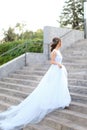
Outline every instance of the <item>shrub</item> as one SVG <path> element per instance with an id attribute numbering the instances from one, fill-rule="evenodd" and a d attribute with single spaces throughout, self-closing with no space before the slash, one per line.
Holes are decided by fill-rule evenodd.
<path id="1" fill-rule="evenodd" d="M 20 41 L 8 42 L 1 44 L 0 43 L 0 65 L 1 65 L 19 56 L 22 54 L 24 54 L 26 52 L 33 52 L 42 53 L 43 51 L 43 43 L 38 43 L 40 42 L 34 43 L 33 42 L 33 41 L 28 40 L 27 42 L 23 40 Z M 2 54 L 12 49 L 14 48 L 16 48 L 10 52 L 7 53 L 2 56 L 1 55 Z"/>

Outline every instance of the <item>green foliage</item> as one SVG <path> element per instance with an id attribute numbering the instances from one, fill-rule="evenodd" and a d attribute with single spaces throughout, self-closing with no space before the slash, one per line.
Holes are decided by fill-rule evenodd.
<path id="1" fill-rule="evenodd" d="M 28 43 L 27 46 L 27 52 L 33 52 L 42 53 L 43 51 L 43 44 L 41 43 Z"/>
<path id="2" fill-rule="evenodd" d="M 23 43 L 25 41 L 22 40 L 20 41 L 16 41 L 10 42 L 6 42 L 2 44 L 0 44 L 0 54 L 2 54 L 7 51 L 17 46 L 18 45 Z"/>
<path id="3" fill-rule="evenodd" d="M 17 34 L 15 34 L 14 29 L 10 27 L 9 28 L 7 31 L 4 31 L 4 36 L 5 34 L 4 41 L 9 42 L 7 41 L 12 41 L 17 40 Z"/>
<path id="4" fill-rule="evenodd" d="M 14 28 L 10 27 L 9 28 L 6 32 L 4 29 L 4 39 L 2 39 L 6 42 L 11 41 L 24 40 L 34 39 L 37 38 L 42 40 L 43 38 L 43 30 L 41 29 L 39 29 L 35 32 L 27 30 L 25 30 L 25 26 L 27 26 L 25 24 L 17 23 L 15 27 Z"/>
<path id="5" fill-rule="evenodd" d="M 32 40 L 32 43 L 31 40 L 27 41 L 27 42 L 22 40 L 22 41 L 7 42 L 3 44 L 0 44 L 0 66 L 1 65 L 19 56 L 22 54 L 24 54 L 26 52 L 33 52 L 42 53 L 43 51 L 43 43 L 39 42 L 35 43 L 34 44 Z M 12 49 L 15 48 L 14 50 L 2 56 L 1 55 L 2 54 L 10 50 L 11 49 Z M 21 45 L 20 47 L 18 46 Z"/>
<path id="6" fill-rule="evenodd" d="M 20 34 L 19 39 L 23 39 L 21 38 L 26 39 L 32 39 L 33 37 L 33 32 L 31 31 L 26 30 L 25 32 Z"/>
<path id="7" fill-rule="evenodd" d="M 33 38 L 38 38 L 43 39 L 43 31 L 40 29 L 38 29 L 35 33 L 34 31 Z"/>
<path id="8" fill-rule="evenodd" d="M 60 21 L 59 22 L 61 27 L 69 27 L 75 29 L 75 28 L 78 29 L 83 29 L 83 17 L 84 13 L 83 8 L 83 0 L 66 0 L 65 3 L 65 7 L 64 5 L 62 13 L 60 17 Z"/>
<path id="9" fill-rule="evenodd" d="M 5 63 L 10 60 L 11 60 L 16 57 L 20 55 L 25 53 L 26 52 L 38 52 L 36 53 L 40 52 L 39 53 L 43 52 L 43 30 L 41 29 L 39 29 L 35 32 L 26 30 L 25 32 L 25 26 L 27 25 L 23 24 L 17 23 L 15 27 L 14 28 L 8 27 L 10 28 L 6 31 L 4 31 L 4 36 L 5 36 L 3 40 L 4 41 L 3 44 L 0 44 L 0 66 L 1 65 Z M 8 52 L 2 56 L 1 55 L 6 52 L 7 52 Z M 13 49 L 12 51 L 10 52 L 7 51 L 11 50 L 12 49 Z M 18 46 L 22 45 L 21 46 L 21 47 Z M 12 48 L 14 48 L 16 49 L 14 49 Z"/>

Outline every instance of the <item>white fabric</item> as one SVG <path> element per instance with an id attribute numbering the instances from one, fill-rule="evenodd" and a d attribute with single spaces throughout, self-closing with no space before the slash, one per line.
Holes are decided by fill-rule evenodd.
<path id="1" fill-rule="evenodd" d="M 6 111 L 1 113 L 0 116 L 0 128 L 2 128 L 2 130 L 15 130 L 24 126 L 29 123 L 37 123 L 43 119 L 45 115 L 54 110 L 60 108 L 64 108 L 65 106 L 69 106 L 71 99 L 68 88 L 67 76 L 67 72 L 65 67 L 59 68 L 58 65 L 54 65 L 52 64 L 49 69 L 44 76 L 35 90 L 22 102 L 18 105 Z M 55 60 L 61 63 L 62 61 L 62 57 L 60 51 L 53 50 L 56 51 L 57 56 L 56 56 Z"/>

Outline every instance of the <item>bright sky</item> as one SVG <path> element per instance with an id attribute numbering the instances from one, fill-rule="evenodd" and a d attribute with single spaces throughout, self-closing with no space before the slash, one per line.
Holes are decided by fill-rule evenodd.
<path id="1" fill-rule="evenodd" d="M 1 30 L 4 28 L 5 30 L 8 29 L 9 26 L 13 27 L 17 24 L 15 23 L 25 23 L 27 26 L 28 30 L 37 31 L 35 30 L 42 28 L 42 30 L 44 26 L 54 26 L 54 27 L 58 26 L 58 22 L 57 21 L 59 17 L 60 13 L 61 15 L 62 8 L 64 4 L 64 1 L 66 0 L 0 0 L 0 32 L 1 34 Z"/>

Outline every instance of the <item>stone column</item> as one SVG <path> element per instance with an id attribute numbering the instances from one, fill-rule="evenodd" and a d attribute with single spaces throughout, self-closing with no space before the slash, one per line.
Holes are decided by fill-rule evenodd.
<path id="1" fill-rule="evenodd" d="M 50 41 L 51 43 L 50 36 L 51 31 L 50 33 L 49 28 L 50 27 L 45 26 L 47 27 L 44 27 L 44 39 L 43 48 L 43 52 L 47 59 L 49 60 L 50 56 Z"/>
<path id="2" fill-rule="evenodd" d="M 84 0 L 84 38 L 87 39 L 87 0 Z"/>

